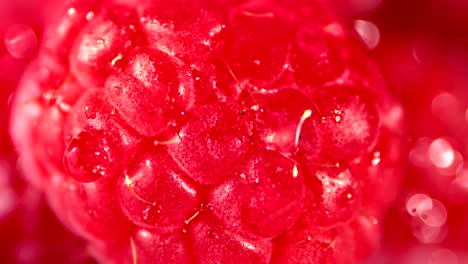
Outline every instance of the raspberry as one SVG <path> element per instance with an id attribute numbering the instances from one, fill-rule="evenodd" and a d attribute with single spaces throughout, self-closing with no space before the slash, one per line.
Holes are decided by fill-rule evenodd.
<path id="1" fill-rule="evenodd" d="M 36 189 L 22 180 L 15 170 L 13 161 L 0 154 L 0 174 L 1 178 L 0 183 L 1 194 L 0 215 L 0 229 L 3 235 L 0 244 L 3 249 L 0 254 L 3 259 L 10 263 L 45 263 L 57 261 L 65 263 L 76 263 L 74 264 L 94 263 L 92 258 L 80 249 L 86 245 L 84 241 L 73 236 L 63 228 L 48 207 L 41 194 L 40 190 Z"/>
<path id="2" fill-rule="evenodd" d="M 10 132 L 20 156 L 19 162 L 31 182 L 44 192 L 51 207 L 65 226 L 89 242 L 90 253 L 99 261 L 105 263 L 193 263 L 352 263 L 364 259 L 379 243 L 379 220 L 395 197 L 383 193 L 397 193 L 402 171 L 399 159 L 404 150 L 402 113 L 400 106 L 386 90 L 381 75 L 356 42 L 322 5 L 316 2 L 299 1 L 295 7 L 284 1 L 158 1 L 154 0 L 99 4 L 79 1 L 69 5 L 66 14 L 47 30 L 37 56 L 26 70 L 13 101 Z"/>

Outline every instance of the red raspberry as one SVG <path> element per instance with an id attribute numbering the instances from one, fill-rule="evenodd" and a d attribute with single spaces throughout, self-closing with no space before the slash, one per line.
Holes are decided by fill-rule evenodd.
<path id="1" fill-rule="evenodd" d="M 70 5 L 62 19 L 47 30 L 37 57 L 26 70 L 12 105 L 11 135 L 20 155 L 20 163 L 31 182 L 44 191 L 53 210 L 68 228 L 89 241 L 91 252 L 97 260 L 107 263 L 189 263 L 352 263 L 366 257 L 378 243 L 381 216 L 394 198 L 381 193 L 396 193 L 402 173 L 399 157 L 403 154 L 402 110 L 386 90 L 379 72 L 341 25 L 317 2 L 298 1 L 296 7 L 285 1 L 180 1 L 134 1 L 100 4 L 81 2 Z"/>
<path id="2" fill-rule="evenodd" d="M 3 261 L 7 263 L 47 263 L 56 262 L 81 264 L 90 263 L 94 263 L 88 253 L 82 250 L 86 246 L 86 242 L 73 236 L 62 227 L 48 207 L 40 190 L 34 188 L 22 180 L 15 170 L 13 161 L 0 154 L 0 231 L 2 234 L 0 241 L 1 250 L 0 255 Z"/>

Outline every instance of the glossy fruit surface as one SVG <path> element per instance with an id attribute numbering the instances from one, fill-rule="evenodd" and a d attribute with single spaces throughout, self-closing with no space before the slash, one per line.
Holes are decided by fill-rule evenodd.
<path id="1" fill-rule="evenodd" d="M 316 2 L 299 2 L 294 6 L 283 1 L 263 1 L 217 2 L 181 1 L 121 1 L 103 4 L 81 1 L 70 3 L 57 23 L 48 26 L 36 57 L 26 69 L 12 104 L 10 133 L 20 156 L 20 166 L 31 183 L 45 193 L 50 206 L 65 226 L 89 242 L 92 254 L 99 261 L 107 263 L 157 262 L 166 263 L 352 263 L 367 257 L 378 245 L 382 215 L 395 197 L 375 195 L 384 192 L 397 193 L 404 170 L 403 154 L 406 150 L 402 109 L 386 89 L 380 73 L 359 44 L 329 12 L 327 8 Z"/>

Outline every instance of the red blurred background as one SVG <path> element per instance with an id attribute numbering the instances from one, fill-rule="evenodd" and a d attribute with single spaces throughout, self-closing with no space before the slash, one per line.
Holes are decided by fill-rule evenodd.
<path id="1" fill-rule="evenodd" d="M 365 263 L 415 263 L 446 264 L 468 263 L 468 206 L 468 0 L 323 0 L 331 3 L 340 17 L 362 42 L 381 69 L 391 91 L 403 102 L 409 126 L 408 140 L 411 147 L 407 157 L 410 165 L 401 193 L 386 217 L 382 248 Z M 15 167 L 15 155 L 7 134 L 8 112 L 8 99 L 21 75 L 24 66 L 33 55 L 35 44 L 40 40 L 43 26 L 54 18 L 54 11 L 60 1 L 55 0 L 44 3 L 37 0 L 21 0 L 16 2 L 0 0 L 0 113 L 0 258 L 5 263 L 93 263 L 86 253 L 86 245 L 62 228 L 48 208 L 39 192 L 24 182 Z"/>

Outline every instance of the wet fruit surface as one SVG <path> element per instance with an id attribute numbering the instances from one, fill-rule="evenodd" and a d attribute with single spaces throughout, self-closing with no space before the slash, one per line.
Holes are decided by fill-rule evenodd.
<path id="1" fill-rule="evenodd" d="M 396 201 L 405 205 L 411 237 L 422 243 L 440 243 L 457 210 L 460 222 L 449 226 L 461 230 L 464 199 L 464 130 L 447 134 L 433 132 L 466 120 L 466 105 L 457 92 L 437 89 L 431 104 L 433 114 L 456 113 L 463 118 L 422 133 L 430 122 L 423 122 L 424 105 L 415 94 L 405 100 L 405 111 L 420 117 L 411 119 L 410 137 L 405 136 L 404 111 L 385 88 L 383 79 L 363 50 L 378 44 L 372 36 L 363 34 L 363 46 L 320 4 L 298 1 L 294 7 L 280 0 L 212 3 L 205 1 L 128 1 L 104 5 L 78 1 L 65 7 L 56 23 L 49 25 L 39 43 L 38 54 L 30 63 L 11 102 L 11 134 L 19 155 L 19 166 L 33 187 L 44 191 L 51 208 L 66 227 L 89 242 L 89 252 L 100 262 L 147 263 L 156 260 L 174 263 L 350 263 L 363 260 L 379 246 L 382 225 L 392 225 L 396 208 L 383 219 L 385 212 L 398 196 L 401 178 L 405 175 L 407 143 L 411 144 L 410 163 L 420 167 L 410 172 L 417 175 L 436 169 L 429 180 L 405 183 L 403 197 Z M 12 56 L 28 56 L 30 46 L 21 48 L 7 47 Z M 364 21 L 354 23 L 356 32 L 372 32 L 374 28 Z M 433 258 L 453 257 L 454 251 L 437 248 Z M 385 56 L 373 53 L 383 66 L 398 69 Z M 453 75 L 449 72 L 444 80 L 435 78 L 431 87 L 446 85 Z M 447 194 L 434 187 L 439 184 L 450 186 Z M 439 175 L 456 175 L 445 182 Z M 25 40 L 32 39 L 28 30 L 24 30 Z M 448 232 L 451 243 L 457 239 Z M 407 65 L 396 59 L 397 66 Z"/>

